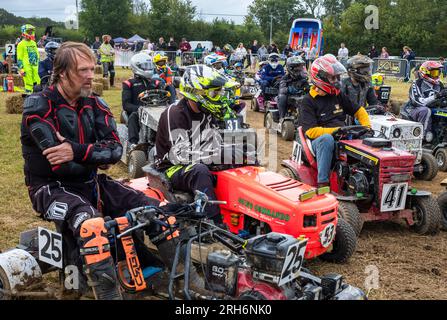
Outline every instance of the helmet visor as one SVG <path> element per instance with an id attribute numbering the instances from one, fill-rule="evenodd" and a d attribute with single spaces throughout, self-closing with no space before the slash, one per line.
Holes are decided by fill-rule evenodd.
<path id="1" fill-rule="evenodd" d="M 218 101 L 224 96 L 225 92 L 226 91 L 222 88 L 214 88 L 206 90 L 205 94 L 207 98 L 213 101 Z"/>
<path id="2" fill-rule="evenodd" d="M 440 69 L 432 69 L 434 70 L 430 70 L 429 73 L 430 77 L 435 79 L 439 78 L 440 74 Z"/>
<path id="3" fill-rule="evenodd" d="M 153 70 L 154 66 L 152 62 L 146 61 L 148 62 L 142 62 L 137 65 L 139 68 L 145 71 L 148 71 Z"/>

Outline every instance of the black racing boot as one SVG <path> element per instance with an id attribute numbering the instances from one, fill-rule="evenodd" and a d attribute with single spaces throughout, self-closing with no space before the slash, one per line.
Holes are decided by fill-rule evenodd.
<path id="1" fill-rule="evenodd" d="M 91 264 L 84 266 L 85 275 L 86 273 L 88 280 L 88 284 L 92 289 L 96 300 L 123 300 L 122 295 L 120 291 L 120 287 L 115 270 L 112 257 L 108 257 L 107 259 Z"/>
<path id="2" fill-rule="evenodd" d="M 161 258 L 165 265 L 171 273 L 175 255 L 175 250 L 177 241 L 170 241 L 164 241 L 157 245 L 158 250 Z M 213 294 L 212 292 L 205 289 L 205 282 L 203 277 L 199 275 L 194 265 L 191 263 L 190 267 L 189 280 L 189 289 L 201 295 L 212 296 Z M 185 266 L 184 261 L 186 254 L 186 244 L 182 246 L 179 259 L 177 266 L 176 274 L 180 273 L 185 271 Z M 184 283 L 184 278 L 178 281 L 178 287 L 183 293 Z"/>

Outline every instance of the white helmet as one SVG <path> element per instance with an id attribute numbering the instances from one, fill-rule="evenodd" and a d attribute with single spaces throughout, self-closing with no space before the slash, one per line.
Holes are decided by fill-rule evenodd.
<path id="1" fill-rule="evenodd" d="M 138 53 L 133 56 L 130 61 L 130 66 L 134 74 L 147 79 L 151 79 L 153 76 L 155 71 L 155 67 L 151 56 L 146 53 Z"/>

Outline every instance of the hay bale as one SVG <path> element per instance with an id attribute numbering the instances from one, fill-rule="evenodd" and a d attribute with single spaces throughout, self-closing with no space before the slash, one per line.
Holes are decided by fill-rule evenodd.
<path id="1" fill-rule="evenodd" d="M 24 87 L 24 84 L 23 77 L 17 74 L 14 74 L 13 77 L 14 81 L 14 85 L 20 87 Z"/>
<path id="2" fill-rule="evenodd" d="M 95 82 L 94 80 L 93 85 L 93 92 L 98 95 L 101 96 L 102 96 L 103 92 L 103 85 L 101 81 L 101 83 L 99 82 Z"/>
<path id="3" fill-rule="evenodd" d="M 96 65 L 95 68 L 94 72 L 95 74 L 99 74 L 102 75 L 103 73 L 103 69 L 102 65 Z"/>
<path id="4" fill-rule="evenodd" d="M 105 77 L 100 79 L 102 80 L 101 81 L 103 85 L 103 89 L 105 90 L 109 90 L 110 88 L 110 83 L 109 78 Z"/>
<path id="5" fill-rule="evenodd" d="M 21 114 L 23 111 L 24 98 L 22 94 L 23 93 L 8 93 L 8 94 L 5 100 L 6 112 L 9 114 Z"/>

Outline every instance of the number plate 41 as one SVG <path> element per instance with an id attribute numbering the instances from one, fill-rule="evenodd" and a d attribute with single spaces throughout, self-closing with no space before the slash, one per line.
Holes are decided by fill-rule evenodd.
<path id="1" fill-rule="evenodd" d="M 408 183 L 396 183 L 392 184 L 384 184 L 382 189 L 381 210 L 383 212 L 402 210 L 405 208 L 407 191 L 408 191 Z"/>

